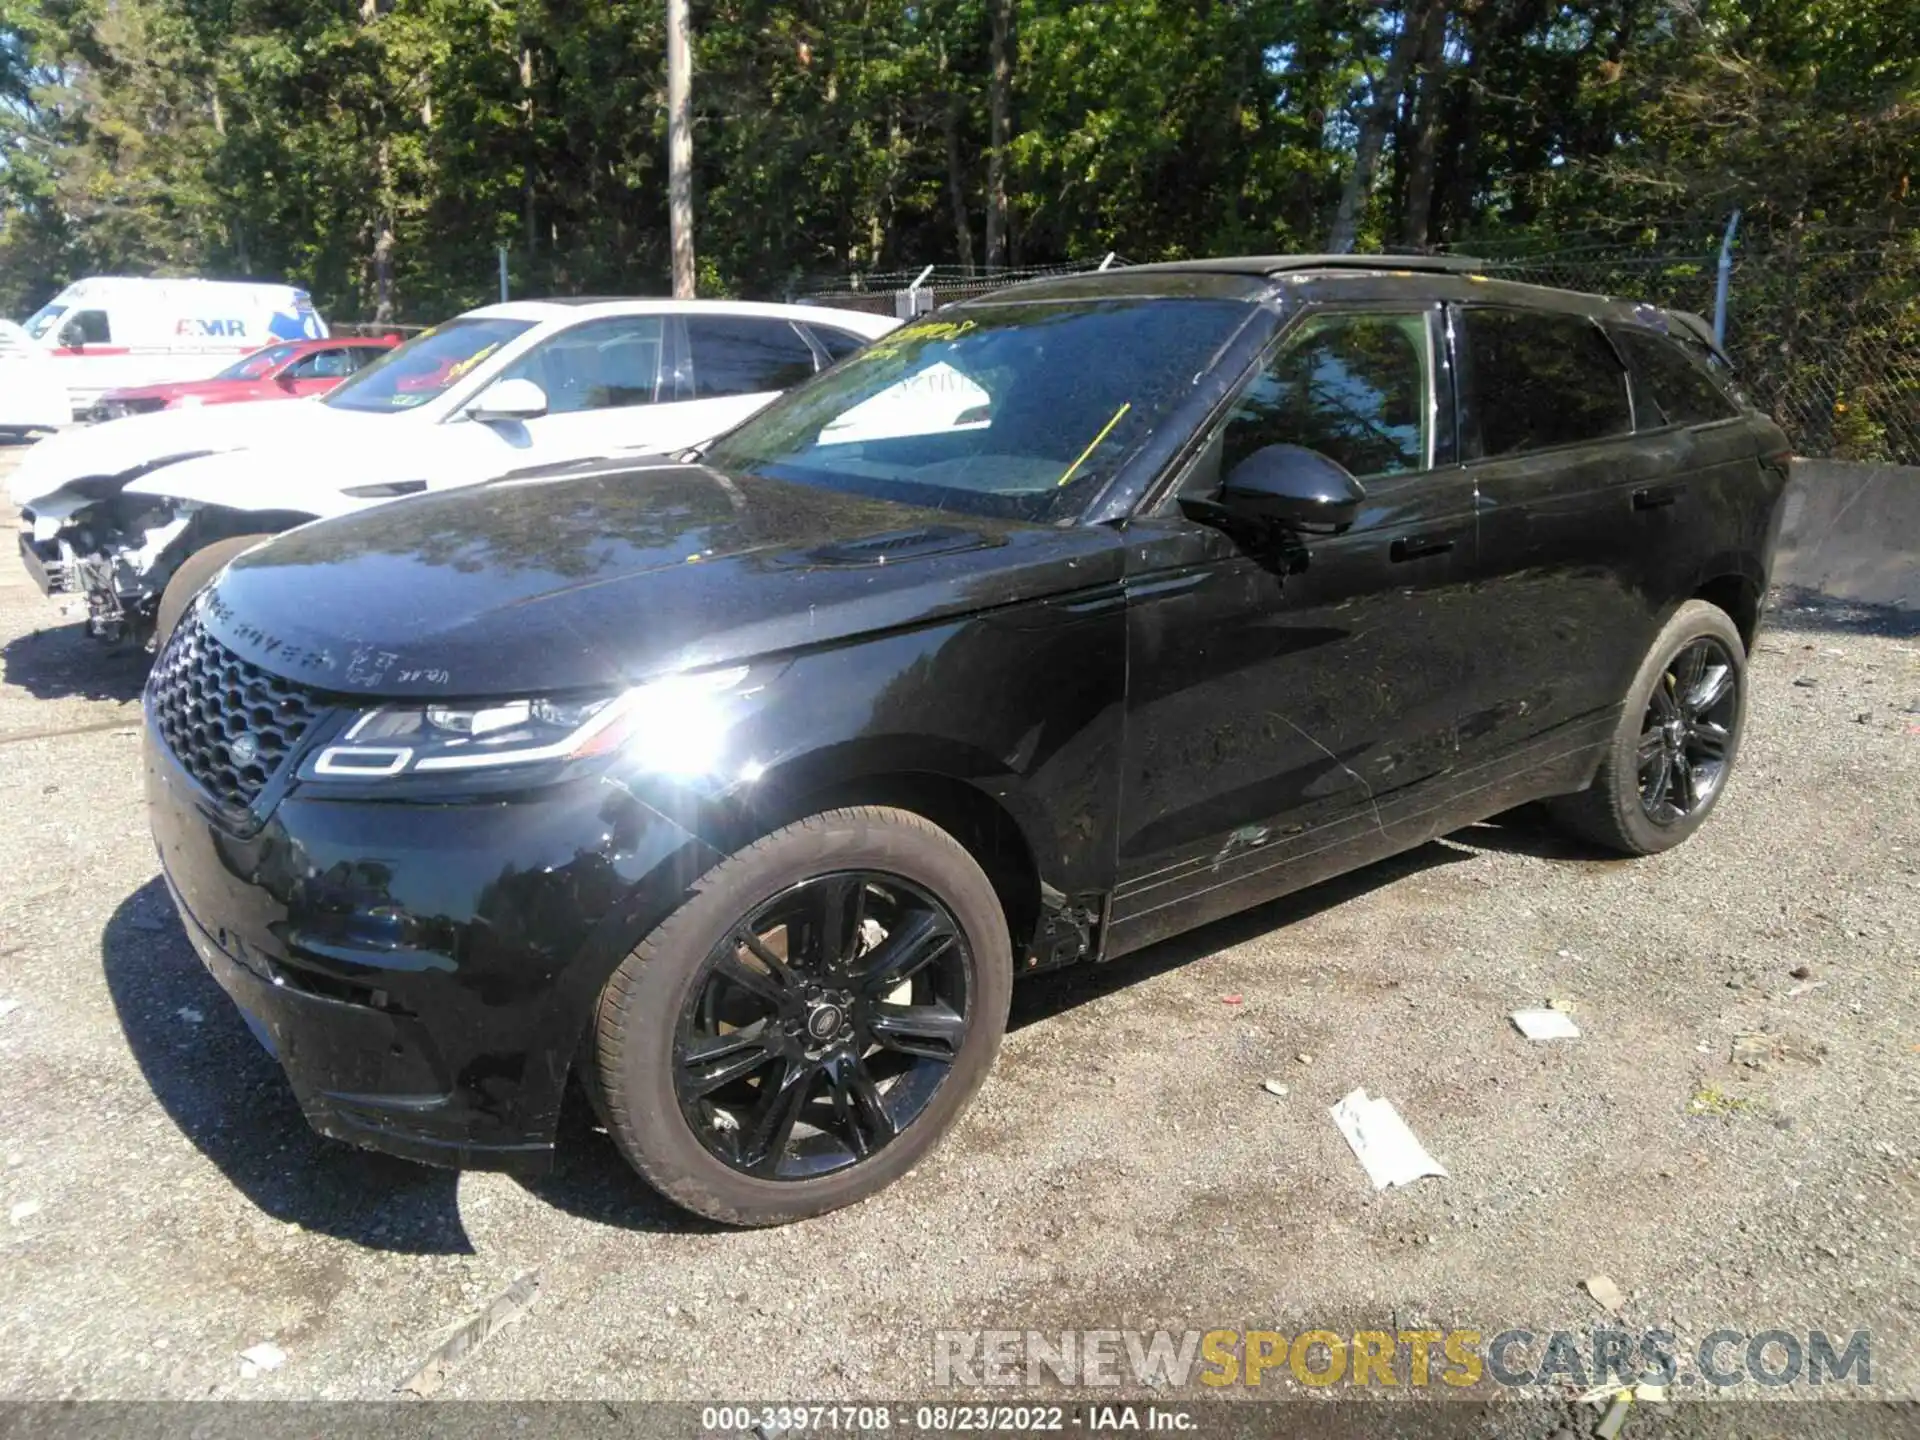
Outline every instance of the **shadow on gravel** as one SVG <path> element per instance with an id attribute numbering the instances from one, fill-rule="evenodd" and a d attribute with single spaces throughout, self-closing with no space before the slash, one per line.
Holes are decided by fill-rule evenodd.
<path id="1" fill-rule="evenodd" d="M 40 699 L 78 698 L 127 702 L 138 698 L 150 667 L 150 657 L 137 648 L 115 649 L 86 637 L 84 624 L 76 622 L 19 635 L 0 648 L 0 678 Z"/>
<path id="2" fill-rule="evenodd" d="M 148 1083 L 174 1123 L 252 1204 L 275 1219 L 375 1249 L 414 1254 L 473 1253 L 456 1204 L 457 1173 L 381 1156 L 322 1139 L 309 1128 L 280 1069 L 252 1037 L 234 1006 L 209 976 L 185 935 L 164 884 L 156 877 L 120 904 L 104 930 L 101 944 L 104 975 L 123 1031 Z"/>
<path id="3" fill-rule="evenodd" d="M 1103 965 L 1074 967 L 1015 985 L 1008 1025 L 1009 1031 L 1052 1018 L 1105 995 L 1299 921 L 1426 870 L 1472 860 L 1475 852 L 1444 841 L 1434 841 L 1399 855 L 1172 938 Z"/>
<path id="4" fill-rule="evenodd" d="M 1543 804 L 1529 804 L 1451 833 L 1447 840 L 1479 852 L 1496 852 L 1556 861 L 1603 866 L 1634 864 L 1628 857 L 1570 836 L 1552 823 Z"/>
<path id="5" fill-rule="evenodd" d="M 1771 596 L 1761 640 L 1768 631 L 1791 633 L 1841 633 L 1904 639 L 1920 638 L 1920 611 L 1900 606 L 1849 601 L 1798 587 L 1777 587 Z"/>
<path id="6" fill-rule="evenodd" d="M 519 1178 L 518 1182 L 532 1195 L 555 1208 L 596 1223 L 631 1230 L 660 1233 L 703 1234 L 729 1233 L 732 1228 L 695 1216 L 660 1196 L 628 1166 L 596 1117 L 582 1089 L 576 1084 L 569 1086 L 559 1127 L 555 1167 L 549 1175 Z"/>

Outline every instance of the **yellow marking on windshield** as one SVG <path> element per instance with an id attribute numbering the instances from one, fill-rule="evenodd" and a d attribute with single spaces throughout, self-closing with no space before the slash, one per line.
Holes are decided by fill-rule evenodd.
<path id="1" fill-rule="evenodd" d="M 498 341 L 488 344 L 471 356 L 450 366 L 447 375 L 447 380 L 449 384 L 463 377 L 498 348 Z"/>
<path id="2" fill-rule="evenodd" d="M 1056 486 L 1065 486 L 1072 477 L 1114 429 L 1122 418 L 1131 409 L 1131 401 L 1122 404 L 1112 417 L 1063 474 Z"/>
<path id="3" fill-rule="evenodd" d="M 857 360 L 870 360 L 892 358 L 902 353 L 907 344 L 935 340 L 955 340 L 978 327 L 976 321 L 970 319 L 961 321 L 929 321 L 897 329 L 875 340 L 853 357 Z"/>

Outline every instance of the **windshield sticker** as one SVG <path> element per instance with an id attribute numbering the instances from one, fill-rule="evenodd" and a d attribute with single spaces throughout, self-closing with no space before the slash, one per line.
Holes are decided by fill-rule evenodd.
<path id="1" fill-rule="evenodd" d="M 462 378 L 487 357 L 499 348 L 499 342 L 491 342 L 463 361 L 456 362 L 449 367 L 446 373 L 446 383 L 451 384 Z"/>
<path id="2" fill-rule="evenodd" d="M 1074 475 L 1112 431 L 1131 408 L 1131 401 L 1122 404 L 1107 423 L 1060 477 L 1057 486 L 1065 486 Z"/>
<path id="3" fill-rule="evenodd" d="M 953 322 L 935 321 L 903 328 L 874 342 L 851 358 L 856 361 L 895 357 L 900 354 L 905 346 L 925 341 L 954 340 L 978 327 L 974 319 Z"/>

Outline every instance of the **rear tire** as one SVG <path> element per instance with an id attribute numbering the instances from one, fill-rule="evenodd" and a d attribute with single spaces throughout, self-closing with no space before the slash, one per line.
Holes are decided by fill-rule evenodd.
<path id="1" fill-rule="evenodd" d="M 696 1214 L 738 1226 L 766 1226 L 816 1215 L 861 1200 L 904 1175 L 950 1130 L 986 1076 L 1004 1030 L 1012 986 L 1011 944 L 1003 911 L 987 875 L 959 842 L 919 815 L 896 809 L 863 806 L 814 815 L 776 831 L 725 860 L 696 882 L 692 897 L 642 941 L 605 984 L 594 1021 L 594 1079 L 608 1130 L 626 1159 L 657 1191 Z"/>
<path id="2" fill-rule="evenodd" d="M 153 648 L 156 652 L 165 645 L 189 605 L 226 564 L 246 550 L 273 537 L 256 534 L 218 540 L 189 555 L 175 570 L 164 589 L 155 613 Z"/>
<path id="3" fill-rule="evenodd" d="M 1628 692 L 1616 730 L 1592 784 L 1584 791 L 1549 802 L 1550 814 L 1564 829 L 1589 842 L 1632 856 L 1652 855 L 1680 844 L 1702 825 L 1723 794 L 1735 762 L 1747 705 L 1746 652 L 1738 630 L 1726 612 L 1702 600 L 1684 603 L 1655 639 Z"/>

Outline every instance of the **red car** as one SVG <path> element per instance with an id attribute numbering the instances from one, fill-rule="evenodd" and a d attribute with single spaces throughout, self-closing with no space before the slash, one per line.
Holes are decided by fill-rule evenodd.
<path id="1" fill-rule="evenodd" d="M 99 402 L 102 419 L 161 410 L 250 401 L 289 399 L 324 393 L 399 343 L 399 335 L 371 339 L 339 338 L 277 343 L 253 352 L 208 380 L 178 381 L 108 391 Z"/>

